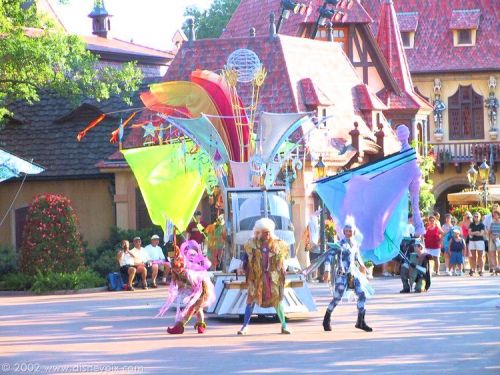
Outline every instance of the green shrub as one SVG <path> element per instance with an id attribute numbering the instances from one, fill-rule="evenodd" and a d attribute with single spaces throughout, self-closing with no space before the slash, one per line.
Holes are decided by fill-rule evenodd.
<path id="1" fill-rule="evenodd" d="M 48 272 L 48 273 L 37 272 L 33 279 L 33 284 L 30 289 L 31 291 L 39 293 L 47 291 L 64 290 L 74 290 L 97 287 L 105 285 L 105 280 L 94 272 L 87 270 L 80 270 L 80 271 L 69 273 Z"/>
<path id="2" fill-rule="evenodd" d="M 19 291 L 26 291 L 30 289 L 33 283 L 33 276 L 17 272 L 7 274 L 3 277 L 3 281 L 0 284 L 0 290 Z"/>
<path id="3" fill-rule="evenodd" d="M 16 252 L 14 248 L 10 246 L 4 245 L 0 245 L 0 280 L 5 278 L 4 277 L 8 274 L 12 272 L 17 271 L 17 263 L 18 257 Z"/>
<path id="4" fill-rule="evenodd" d="M 34 274 L 38 271 L 48 272 L 71 273 L 83 267 L 83 248 L 80 234 L 77 228 L 77 218 L 68 198 L 62 196 L 49 194 L 42 194 L 35 197 L 28 211 L 23 238 L 20 261 L 20 270 L 27 274 Z"/>

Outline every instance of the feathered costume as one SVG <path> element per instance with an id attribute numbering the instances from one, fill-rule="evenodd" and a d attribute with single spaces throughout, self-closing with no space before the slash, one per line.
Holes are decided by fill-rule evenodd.
<path id="1" fill-rule="evenodd" d="M 208 306 L 215 301 L 214 286 L 207 271 L 211 265 L 210 261 L 203 255 L 199 245 L 196 241 L 191 240 L 183 243 L 180 249 L 176 246 L 175 255 L 172 266 L 172 281 L 169 287 L 167 299 L 157 316 L 161 316 L 165 315 L 171 305 L 177 300 L 176 324 L 172 327 L 167 328 L 167 332 L 171 334 L 183 334 L 185 326 L 195 313 L 198 319 L 195 325 L 195 329 L 200 333 L 204 333 L 206 326 L 204 319 L 203 308 Z"/>

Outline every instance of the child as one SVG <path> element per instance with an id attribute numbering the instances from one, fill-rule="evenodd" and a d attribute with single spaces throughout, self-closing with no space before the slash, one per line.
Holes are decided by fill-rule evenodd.
<path id="1" fill-rule="evenodd" d="M 459 276 L 463 276 L 463 269 L 464 257 L 466 249 L 466 245 L 464 240 L 461 236 L 461 233 L 460 229 L 453 229 L 453 237 L 449 240 L 450 260 L 450 270 L 454 270 L 454 275 Z"/>

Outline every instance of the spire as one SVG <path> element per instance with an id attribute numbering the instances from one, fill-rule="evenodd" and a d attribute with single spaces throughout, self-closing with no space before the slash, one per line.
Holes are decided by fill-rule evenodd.
<path id="1" fill-rule="evenodd" d="M 104 4 L 104 0 L 94 0 L 94 6 L 91 12 L 88 17 L 92 18 L 92 34 L 105 38 L 107 38 L 108 34 L 110 30 L 110 19 L 111 15 L 107 11 Z"/>
<path id="2" fill-rule="evenodd" d="M 413 85 L 404 49 L 399 27 L 393 2 L 392 0 L 382 0 L 381 14 L 377 38 L 377 42 L 400 89 L 409 93 L 413 93 Z"/>

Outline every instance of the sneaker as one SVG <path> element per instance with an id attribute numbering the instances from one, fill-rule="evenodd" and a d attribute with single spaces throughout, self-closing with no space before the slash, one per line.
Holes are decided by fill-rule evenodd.
<path id="1" fill-rule="evenodd" d="M 248 331 L 248 326 L 244 327 L 243 327 L 236 333 L 239 335 L 248 335 L 249 329 Z"/>
<path id="2" fill-rule="evenodd" d="M 469 272 L 469 276 L 472 276 L 470 277 L 474 276 L 474 272 L 475 274 L 474 270 L 470 270 Z"/>
<path id="3" fill-rule="evenodd" d="M 482 277 L 483 275 L 483 271 L 479 271 L 479 276 Z"/>
<path id="4" fill-rule="evenodd" d="M 446 275 L 449 276 L 453 276 L 453 273 L 450 271 L 446 271 Z"/>
<path id="5" fill-rule="evenodd" d="M 462 271 L 460 271 L 458 275 L 459 276 L 464 276 L 464 272 Z"/>
<path id="6" fill-rule="evenodd" d="M 282 327 L 281 330 L 281 334 L 291 334 L 291 331 L 286 327 Z"/>
<path id="7" fill-rule="evenodd" d="M 386 271 L 382 273 L 382 276 L 387 277 L 392 277 L 392 273 L 391 275 L 390 273 Z"/>

